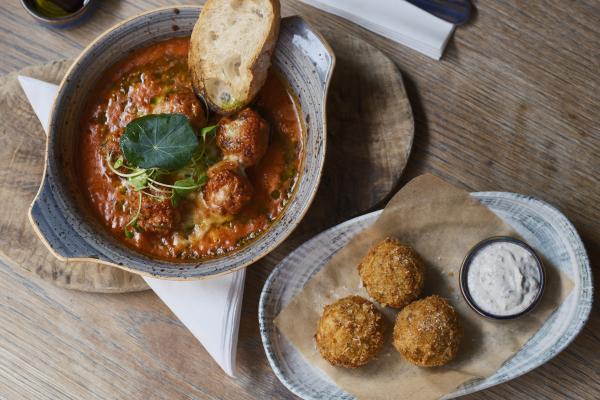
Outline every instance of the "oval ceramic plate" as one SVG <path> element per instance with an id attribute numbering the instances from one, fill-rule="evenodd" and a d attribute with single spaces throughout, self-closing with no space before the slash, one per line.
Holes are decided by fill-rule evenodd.
<path id="1" fill-rule="evenodd" d="M 508 361 L 492 376 L 461 387 L 444 398 L 452 398 L 481 390 L 513 379 L 541 365 L 559 353 L 573 340 L 583 327 L 591 311 L 593 287 L 590 265 L 583 245 L 575 229 L 565 216 L 548 204 L 533 198 L 512 193 L 494 192 L 482 192 L 472 194 L 518 232 L 529 245 L 555 265 L 574 282 L 574 288 L 559 308 L 553 313 L 539 330 L 512 359 Z M 271 366 L 281 382 L 293 393 L 305 399 L 355 399 L 338 387 L 320 370 L 310 365 L 285 337 L 279 333 L 273 322 L 278 314 L 317 272 L 321 270 L 335 253 L 349 242 L 355 235 L 375 222 L 381 211 L 377 211 L 356 218 L 325 231 L 302 245 L 282 261 L 271 274 L 262 291 L 259 308 L 260 331 L 264 347 Z"/>

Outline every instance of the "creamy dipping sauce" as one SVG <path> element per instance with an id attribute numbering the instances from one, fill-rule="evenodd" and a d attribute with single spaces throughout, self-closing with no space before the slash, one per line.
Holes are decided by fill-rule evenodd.
<path id="1" fill-rule="evenodd" d="M 472 257 L 468 270 L 467 281 L 469 292 L 473 301 L 479 308 L 488 313 L 499 316 L 515 315 L 527 309 L 535 300 L 540 290 L 541 274 L 537 259 L 532 252 L 516 243 L 504 241 L 497 241 L 480 248 Z"/>

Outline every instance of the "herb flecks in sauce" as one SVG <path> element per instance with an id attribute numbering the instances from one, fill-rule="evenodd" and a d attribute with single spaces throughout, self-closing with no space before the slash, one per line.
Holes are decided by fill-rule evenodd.
<path id="1" fill-rule="evenodd" d="M 88 111 L 82 116 L 82 134 L 80 143 L 79 172 L 90 206 L 107 229 L 130 246 L 155 257 L 170 259 L 198 259 L 227 253 L 260 236 L 283 211 L 293 193 L 302 157 L 302 127 L 297 103 L 276 72 L 270 71 L 268 79 L 252 107 L 269 123 L 271 132 L 267 152 L 258 164 L 246 169 L 246 174 L 254 190 L 251 200 L 235 215 L 213 215 L 205 204 L 203 193 L 209 167 L 224 158 L 216 144 L 215 132 L 220 116 L 216 115 L 207 118 L 206 105 L 193 94 L 187 68 L 188 39 L 180 38 L 161 42 L 136 52 L 107 71 L 91 95 Z M 155 114 L 183 114 L 192 126 L 198 144 L 185 166 L 173 170 L 129 160 L 121 149 L 121 140 L 129 123 L 139 118 Z"/>

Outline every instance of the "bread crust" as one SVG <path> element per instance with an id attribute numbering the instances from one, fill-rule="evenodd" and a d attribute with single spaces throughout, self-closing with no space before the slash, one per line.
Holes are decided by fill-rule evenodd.
<path id="1" fill-rule="evenodd" d="M 273 19 L 267 35 L 263 38 L 262 43 L 252 57 L 249 70 L 251 79 L 248 85 L 244 98 L 225 107 L 220 104 L 207 93 L 205 71 L 201 56 L 200 39 L 203 34 L 208 34 L 203 30 L 211 24 L 208 16 L 209 11 L 222 5 L 223 0 L 207 0 L 203 7 L 201 14 L 192 31 L 188 60 L 189 67 L 192 84 L 195 93 L 203 98 L 211 109 L 220 115 L 231 115 L 245 108 L 254 98 L 265 83 L 273 54 L 279 34 L 280 18 L 280 5 L 279 0 L 268 0 L 273 10 Z"/>

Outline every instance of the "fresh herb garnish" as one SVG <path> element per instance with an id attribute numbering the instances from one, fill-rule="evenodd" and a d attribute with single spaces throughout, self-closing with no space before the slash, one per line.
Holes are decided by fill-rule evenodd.
<path id="1" fill-rule="evenodd" d="M 136 190 L 140 191 L 147 187 L 148 187 L 148 181 L 149 177 L 147 173 L 139 173 L 141 174 L 135 176 L 127 178 L 127 183 L 131 186 Z"/>
<path id="2" fill-rule="evenodd" d="M 122 156 L 119 156 L 113 165 L 115 169 L 117 169 L 124 165 L 123 164 L 124 160 Z"/>
<path id="3" fill-rule="evenodd" d="M 216 133 L 216 132 L 218 125 L 211 125 L 213 126 L 208 126 L 201 129 L 201 137 L 205 142 L 207 136 Z"/>
<path id="4" fill-rule="evenodd" d="M 120 140 L 120 146 L 127 161 L 131 166 L 139 167 L 144 169 L 157 168 L 172 171 L 182 168 L 189 163 L 198 145 L 198 140 L 191 125 L 186 117 L 181 114 L 156 114 L 145 116 L 135 119 L 128 124 Z"/>
<path id="5" fill-rule="evenodd" d="M 205 185 L 208 179 L 206 175 L 202 173 L 198 178 L 188 177 L 184 179 L 179 180 L 175 182 L 175 188 L 173 188 L 171 200 L 173 205 L 177 205 L 180 199 L 193 192 L 199 188 Z"/>
<path id="6" fill-rule="evenodd" d="M 206 173 L 208 167 L 217 161 L 218 151 L 213 142 L 217 125 L 205 127 L 200 132 L 200 142 L 185 116 L 181 114 L 159 114 L 137 118 L 128 124 L 121 138 L 121 148 L 125 157 L 119 156 L 113 163 L 112 154 L 108 154 L 106 162 L 110 170 L 123 179 L 127 186 L 139 193 L 137 210 L 125 228 L 125 236 L 132 239 L 135 231 L 139 230 L 137 222 L 140 217 L 143 195 L 158 201 L 169 199 L 176 206 L 181 199 L 203 187 L 208 180 Z"/>
<path id="7" fill-rule="evenodd" d="M 143 192 L 139 191 L 139 196 L 138 207 L 135 215 L 134 216 L 124 228 L 125 234 L 127 238 L 133 238 L 133 233 L 134 232 L 129 229 L 130 226 L 135 229 L 137 229 L 137 222 L 139 218 L 141 210 L 142 202 L 142 193 Z"/>

